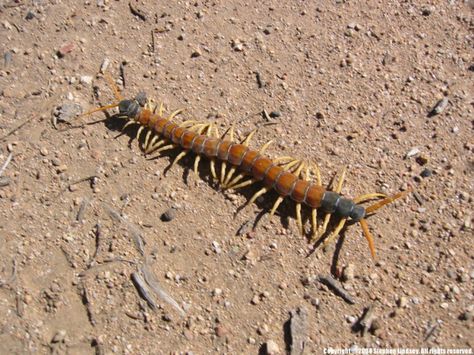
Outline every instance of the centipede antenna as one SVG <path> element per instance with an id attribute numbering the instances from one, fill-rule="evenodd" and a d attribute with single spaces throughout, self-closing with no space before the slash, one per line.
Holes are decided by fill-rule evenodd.
<path id="1" fill-rule="evenodd" d="M 366 213 L 371 213 L 379 209 L 384 206 L 393 202 L 398 199 L 402 198 L 412 191 L 409 188 L 408 190 L 397 193 L 391 196 L 387 197 L 380 201 L 366 208 Z"/>
<path id="2" fill-rule="evenodd" d="M 120 93 L 117 86 L 114 81 L 110 74 L 107 71 L 104 75 L 105 78 L 113 92 L 114 96 L 117 101 L 122 101 L 123 99 L 123 98 Z"/>
<path id="3" fill-rule="evenodd" d="M 117 107 L 119 104 L 120 103 L 116 103 L 108 105 L 93 109 L 85 113 L 80 115 L 79 117 L 85 116 L 100 111 L 104 111 L 111 108 Z"/>
<path id="4" fill-rule="evenodd" d="M 363 231 L 363 233 L 368 243 L 372 258 L 375 259 L 376 254 L 375 252 L 375 248 L 373 238 L 369 230 L 369 228 L 366 220 L 364 219 L 362 219 L 359 221 Z"/>

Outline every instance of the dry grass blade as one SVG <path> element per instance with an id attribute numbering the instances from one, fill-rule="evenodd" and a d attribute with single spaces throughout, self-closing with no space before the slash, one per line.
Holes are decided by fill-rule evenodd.
<path id="1" fill-rule="evenodd" d="M 142 277 L 138 272 L 134 272 L 131 276 L 132 280 L 140 295 L 143 299 L 145 299 L 149 306 L 155 311 L 158 307 L 153 298 L 146 284 L 144 279 Z"/>
<path id="2" fill-rule="evenodd" d="M 10 153 L 7 158 L 6 160 L 0 169 L 0 175 L 1 177 L 3 173 L 11 161 L 12 159 L 13 154 L 11 153 Z"/>
<path id="3" fill-rule="evenodd" d="M 106 205 L 104 205 L 111 218 L 115 220 L 124 224 L 127 228 L 127 229 L 134 239 L 135 245 L 137 249 L 141 254 L 143 256 L 145 255 L 143 238 L 141 232 L 136 226 L 131 223 L 127 221 L 126 216 L 122 216 L 119 212 Z"/>
<path id="4" fill-rule="evenodd" d="M 159 284 L 151 270 L 148 269 L 147 265 L 144 265 L 141 269 L 147 283 L 150 287 L 156 294 L 158 297 L 172 306 L 179 312 L 181 316 L 185 316 L 186 314 L 185 312 L 173 298 L 165 291 L 163 289 Z"/>

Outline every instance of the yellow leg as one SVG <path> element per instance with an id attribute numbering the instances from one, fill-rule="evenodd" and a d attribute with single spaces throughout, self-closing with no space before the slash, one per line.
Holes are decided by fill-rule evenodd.
<path id="1" fill-rule="evenodd" d="M 140 138 L 140 136 L 144 129 L 144 126 L 140 126 L 137 133 L 136 138 L 138 141 Z"/>
<path id="2" fill-rule="evenodd" d="M 178 154 L 175 158 L 171 164 L 169 168 L 171 168 L 171 167 L 185 156 L 188 154 L 189 150 L 184 150 Z"/>
<path id="3" fill-rule="evenodd" d="M 159 140 L 158 142 L 154 143 L 152 138 L 152 142 L 150 142 L 150 144 L 147 148 L 146 152 L 144 153 L 149 154 L 150 154 L 157 150 L 160 147 L 167 142 L 164 140 Z"/>
<path id="4" fill-rule="evenodd" d="M 311 241 L 316 239 L 317 232 L 318 230 L 317 219 L 317 209 L 312 209 L 311 214 L 312 235 Z"/>
<path id="5" fill-rule="evenodd" d="M 297 203 L 296 206 L 296 221 L 299 231 L 301 235 L 304 235 L 303 222 L 302 223 L 301 210 L 301 203 Z"/>
<path id="6" fill-rule="evenodd" d="M 274 214 L 276 210 L 281 203 L 284 199 L 284 197 L 280 196 L 279 196 L 275 202 L 270 212 L 270 218 L 273 217 Z"/>
<path id="7" fill-rule="evenodd" d="M 264 187 L 255 193 L 247 203 L 247 205 L 254 203 L 257 198 L 269 191 L 269 188 Z"/>
<path id="8" fill-rule="evenodd" d="M 149 140 L 151 136 L 153 133 L 153 131 L 152 130 L 148 130 L 148 131 L 145 137 L 144 143 L 142 147 L 142 149 L 146 152 L 149 142 Z"/>
<path id="9" fill-rule="evenodd" d="M 322 245 L 325 247 L 328 245 L 337 237 L 347 221 L 347 218 L 342 218 L 339 222 L 337 226 L 335 228 L 330 234 L 324 241 Z"/>
<path id="10" fill-rule="evenodd" d="M 155 150 L 154 152 L 157 153 L 159 153 L 163 151 L 172 149 L 176 147 L 176 145 L 174 144 L 170 144 L 166 145 L 160 148 Z"/>
<path id="11" fill-rule="evenodd" d="M 213 158 L 211 159 L 210 160 L 210 167 L 211 175 L 214 180 L 217 180 L 217 176 L 215 168 L 215 159 Z"/>
<path id="12" fill-rule="evenodd" d="M 196 155 L 194 163 L 194 173 L 197 174 L 198 174 L 198 167 L 201 157 L 200 155 Z"/>
<path id="13" fill-rule="evenodd" d="M 128 121 L 127 121 L 125 125 L 122 127 L 122 131 L 123 131 L 128 127 L 136 123 L 134 120 L 130 120 Z"/>
<path id="14" fill-rule="evenodd" d="M 252 179 L 248 179 L 236 185 L 227 188 L 231 188 L 235 190 L 236 190 L 240 188 L 248 186 L 256 182 L 258 180 Z"/>
<path id="15" fill-rule="evenodd" d="M 168 118 L 169 121 L 173 120 L 173 118 L 185 110 L 183 109 L 179 109 L 171 113 L 169 117 Z"/>

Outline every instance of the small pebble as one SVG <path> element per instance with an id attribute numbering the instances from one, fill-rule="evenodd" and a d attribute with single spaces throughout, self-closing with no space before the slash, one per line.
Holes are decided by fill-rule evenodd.
<path id="1" fill-rule="evenodd" d="M 272 118 L 277 118 L 281 116 L 281 113 L 278 111 L 273 111 L 269 113 L 269 116 Z"/>
<path id="2" fill-rule="evenodd" d="M 410 150 L 410 151 L 406 153 L 405 158 L 406 159 L 410 158 L 419 154 L 420 153 L 420 149 L 416 147 L 415 147 Z"/>
<path id="3" fill-rule="evenodd" d="M 74 43 L 70 42 L 63 44 L 59 49 L 57 53 L 60 58 L 67 56 L 65 55 L 73 51 L 75 47 Z"/>
<path id="4" fill-rule="evenodd" d="M 447 97 L 444 97 L 444 98 L 437 102 L 435 106 L 432 109 L 429 114 L 430 117 L 437 115 L 441 113 L 445 110 L 448 105 L 449 101 Z"/>
<path id="5" fill-rule="evenodd" d="M 176 211 L 174 208 L 170 208 L 162 214 L 160 218 L 163 222 L 168 222 L 173 220 L 176 216 Z"/>
<path id="6" fill-rule="evenodd" d="M 224 326 L 220 325 L 215 328 L 215 332 L 218 337 L 223 337 L 227 335 L 228 334 L 228 330 Z"/>
<path id="7" fill-rule="evenodd" d="M 432 174 L 433 173 L 431 169 L 427 168 L 425 168 L 420 174 L 421 177 L 423 178 L 427 178 L 431 176 Z"/>
<path id="8" fill-rule="evenodd" d="M 350 281 L 354 279 L 355 272 L 355 268 L 354 264 L 350 263 L 344 268 L 343 272 L 342 279 L 344 282 Z"/>
<path id="9" fill-rule="evenodd" d="M 65 330 L 59 330 L 53 337 L 51 341 L 53 343 L 64 342 L 65 338 L 66 338 L 66 334 L 67 334 Z"/>
<path id="10" fill-rule="evenodd" d="M 280 350 L 278 345 L 275 341 L 271 340 L 268 340 L 266 343 L 266 348 L 265 346 L 266 352 L 266 354 L 271 355 L 275 355 L 280 353 Z"/>
<path id="11" fill-rule="evenodd" d="M 404 308 L 408 305 L 408 301 L 407 297 L 403 296 L 402 296 L 397 300 L 397 304 L 399 308 Z"/>
<path id="12" fill-rule="evenodd" d="M 192 52 L 191 57 L 192 58 L 196 58 L 201 56 L 202 54 L 203 53 L 199 50 L 196 50 Z"/>
<path id="13" fill-rule="evenodd" d="M 31 20 L 35 18 L 35 13 L 30 10 L 29 10 L 26 15 L 25 18 L 27 20 Z"/>
<path id="14" fill-rule="evenodd" d="M 446 302 L 444 302 L 440 304 L 440 307 L 443 309 L 447 309 L 449 306 L 450 305 Z"/>
<path id="15" fill-rule="evenodd" d="M 107 58 L 105 58 L 102 63 L 100 69 L 100 71 L 103 75 L 107 69 L 110 63 L 110 60 Z"/>
<path id="16" fill-rule="evenodd" d="M 86 85 L 91 85 L 92 83 L 93 77 L 88 75 L 85 75 L 80 77 L 80 83 Z"/>
<path id="17" fill-rule="evenodd" d="M 213 251 L 217 254 L 219 254 L 223 251 L 222 250 L 218 242 L 217 241 L 213 241 L 212 244 Z"/>

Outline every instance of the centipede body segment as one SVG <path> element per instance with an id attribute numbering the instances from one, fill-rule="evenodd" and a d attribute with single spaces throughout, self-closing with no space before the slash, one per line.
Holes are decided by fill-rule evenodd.
<path id="1" fill-rule="evenodd" d="M 196 156 L 194 167 L 196 172 L 201 156 L 207 157 L 210 162 L 211 173 L 214 179 L 219 180 L 223 188 L 240 188 L 259 182 L 263 185 L 250 199 L 248 203 L 252 203 L 260 196 L 273 189 L 279 195 L 270 212 L 271 216 L 287 196 L 296 202 L 296 220 L 300 232 L 304 233 L 301 212 L 303 204 L 311 208 L 312 239 L 325 238 L 324 244 L 328 243 L 338 235 L 348 220 L 360 223 L 373 257 L 376 255 L 372 237 L 365 218 L 368 213 L 372 213 L 386 204 L 405 196 L 407 192 L 400 192 L 390 197 L 376 193 L 360 196 L 354 199 L 349 199 L 341 195 L 345 174 L 344 169 L 333 192 L 322 187 L 319 169 L 313 164 L 289 157 L 271 159 L 263 153 L 270 143 L 265 145 L 259 150 L 251 149 L 248 144 L 255 131 L 241 142 L 234 142 L 232 128 L 220 138 L 215 126 L 211 123 L 188 121 L 181 123 L 175 122 L 174 118 L 181 110 L 176 111 L 166 118 L 163 114 L 163 106 L 153 107 L 151 103 L 146 101 L 142 92 L 133 99 L 123 99 L 114 87 L 114 94 L 119 103 L 92 110 L 86 114 L 118 106 L 119 112 L 118 116 L 129 120 L 125 127 L 135 123 L 140 126 L 137 135 L 138 139 L 143 131 L 147 131 L 142 149 L 148 154 L 157 153 L 168 149 L 177 148 L 182 150 L 173 161 L 172 165 L 192 151 Z M 339 222 L 330 234 L 326 236 L 326 229 L 332 213 L 339 217 Z M 367 208 L 362 207 L 361 203 L 377 198 L 382 200 Z M 322 225 L 317 224 L 317 210 L 326 213 Z M 217 177 L 215 166 L 217 162 L 221 162 L 220 178 Z M 308 180 L 310 173 L 316 176 L 318 181 L 314 183 Z"/>

